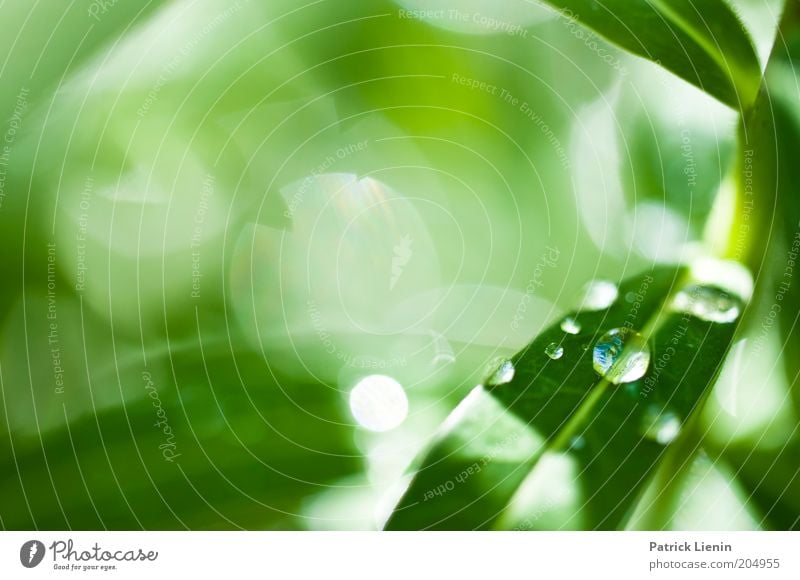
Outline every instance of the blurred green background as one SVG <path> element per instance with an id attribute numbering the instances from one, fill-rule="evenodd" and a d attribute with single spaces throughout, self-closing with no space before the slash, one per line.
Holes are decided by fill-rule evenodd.
<path id="1" fill-rule="evenodd" d="M 703 224 L 735 158 L 736 113 L 651 63 L 627 55 L 584 28 L 530 1 L 320 0 L 312 2 L 192 0 L 140 3 L 77 0 L 66 6 L 46 0 L 0 6 L 2 145 L 0 160 L 0 232 L 4 256 L 0 350 L 0 525 L 7 529 L 379 529 L 402 491 L 408 467 L 452 408 L 504 357 L 514 353 L 570 307 L 579 288 L 593 278 L 619 279 L 661 262 L 676 262 L 702 253 Z M 682 509 L 668 520 L 674 529 L 759 529 L 765 508 L 750 484 L 788 453 L 789 470 L 769 480 L 800 513 L 800 483 L 790 475 L 798 419 L 785 378 L 775 368 L 781 345 L 768 331 L 760 341 L 740 340 L 706 409 L 708 446 L 693 468 Z M 737 0 L 734 5 L 753 34 L 762 60 L 770 51 L 780 3 L 773 0 Z"/>

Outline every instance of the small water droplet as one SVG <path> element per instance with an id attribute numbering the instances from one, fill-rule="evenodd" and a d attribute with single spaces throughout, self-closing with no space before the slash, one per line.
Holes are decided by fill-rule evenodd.
<path id="1" fill-rule="evenodd" d="M 569 445 L 570 450 L 580 450 L 584 448 L 586 444 L 586 439 L 581 435 L 576 435 L 571 438 L 570 443 L 570 447 Z"/>
<path id="2" fill-rule="evenodd" d="M 636 331 L 624 327 L 610 330 L 601 337 L 595 345 L 593 351 L 593 366 L 596 372 L 614 384 L 628 383 L 640 379 L 646 372 L 650 362 L 651 354 L 650 349 L 644 337 Z"/>
<path id="3" fill-rule="evenodd" d="M 572 317 L 567 317 L 561 322 L 560 326 L 561 330 L 569 334 L 576 335 L 581 331 L 581 326 L 579 322 Z"/>
<path id="4" fill-rule="evenodd" d="M 644 436 L 662 445 L 666 445 L 672 442 L 680 433 L 682 426 L 682 421 L 673 411 L 662 411 L 654 407 L 649 407 L 645 412 L 643 423 L 643 430 Z"/>
<path id="5" fill-rule="evenodd" d="M 563 356 L 564 352 L 564 348 L 555 342 L 551 342 L 545 349 L 545 354 L 550 358 L 554 360 L 558 360 Z"/>
<path id="6" fill-rule="evenodd" d="M 673 309 L 679 312 L 686 313 L 708 322 L 727 323 L 735 321 L 739 316 L 741 309 L 741 303 L 738 299 L 718 288 L 711 286 L 692 285 L 680 291 L 675 297 L 672 305 Z"/>
<path id="7" fill-rule="evenodd" d="M 586 285 L 581 294 L 581 298 L 578 303 L 578 310 L 585 311 L 595 311 L 605 309 L 609 307 L 616 301 L 619 291 L 617 285 L 612 282 L 605 280 L 594 280 Z"/>
<path id="8" fill-rule="evenodd" d="M 486 386 L 490 387 L 502 385 L 510 382 L 513 380 L 515 373 L 515 368 L 513 362 L 510 360 L 504 360 L 494 372 L 486 379 L 485 384 Z"/>

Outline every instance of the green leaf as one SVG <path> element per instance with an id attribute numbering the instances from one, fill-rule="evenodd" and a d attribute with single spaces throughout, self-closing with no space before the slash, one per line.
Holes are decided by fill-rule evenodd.
<path id="1" fill-rule="evenodd" d="M 752 111 L 744 117 L 741 129 L 738 183 L 739 187 L 738 206 L 735 211 L 734 238 L 731 243 L 730 258 L 748 260 L 753 271 L 763 270 L 764 274 L 758 276 L 756 293 L 767 307 L 768 316 L 752 320 L 755 326 L 765 329 L 773 317 L 777 320 L 784 349 L 782 357 L 788 382 L 791 386 L 796 409 L 800 410 L 800 287 L 797 280 L 797 258 L 800 251 L 800 198 L 797 194 L 797 185 L 800 181 L 800 166 L 797 162 L 800 151 L 800 112 L 797 105 L 800 94 L 798 86 L 798 68 L 800 64 L 800 1 L 791 0 L 787 3 L 767 69 L 764 83 Z"/>
<path id="2" fill-rule="evenodd" d="M 595 30 L 613 42 L 633 53 L 657 62 L 672 72 L 736 109 L 746 109 L 754 100 L 760 81 L 760 67 L 751 39 L 742 24 L 724 0 L 546 0 L 549 4 L 561 10 L 566 18 L 579 22 Z"/>
<path id="3" fill-rule="evenodd" d="M 645 483 L 683 424 L 700 405 L 728 349 L 736 326 L 733 322 L 712 322 L 669 307 L 678 292 L 685 299 L 686 270 L 662 267 L 621 283 L 617 300 L 607 310 L 578 312 L 570 316 L 581 326 L 577 334 L 566 333 L 559 323 L 548 329 L 511 360 L 515 371 L 512 381 L 493 387 L 477 387 L 448 419 L 387 524 L 388 529 L 582 528 L 611 530 L 623 525 Z M 651 362 L 640 380 L 617 385 L 599 376 L 593 367 L 593 348 L 610 329 L 629 327 L 650 338 Z M 552 345 L 563 347 L 563 356 L 554 358 Z M 704 303 L 695 295 L 694 305 Z M 632 353 L 627 347 L 622 357 Z"/>
<path id="4" fill-rule="evenodd" d="M 768 529 L 779 530 L 800 530 L 800 465 L 797 460 L 800 455 L 800 440 L 796 437 L 779 449 L 766 451 L 757 449 L 735 448 L 724 449 L 724 453 L 716 452 L 714 457 L 722 462 L 726 460 L 749 493 L 749 501 L 756 505 L 762 516 L 762 525 Z"/>
<path id="5" fill-rule="evenodd" d="M 658 476 L 651 481 L 628 522 L 626 530 L 666 530 L 679 531 L 724 529 L 729 530 L 760 530 L 760 517 L 752 503 L 748 501 L 747 493 L 728 464 L 723 461 L 713 461 L 703 449 L 688 454 L 682 449 L 682 465 L 676 466 L 667 460 L 663 461 L 658 470 Z"/>

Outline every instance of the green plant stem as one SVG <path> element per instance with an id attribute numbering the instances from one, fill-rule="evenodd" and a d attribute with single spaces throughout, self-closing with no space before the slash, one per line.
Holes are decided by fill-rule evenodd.
<path id="1" fill-rule="evenodd" d="M 765 129 L 774 131 L 774 126 L 760 124 L 766 109 L 773 110 L 766 76 L 762 81 L 756 102 L 742 113 L 739 124 L 739 156 L 734 170 L 735 190 L 732 212 L 725 232 L 714 228 L 707 230 L 709 245 L 721 247 L 720 256 L 743 263 L 755 274 L 760 286 L 769 282 L 770 275 L 760 275 L 771 245 L 773 225 L 772 220 L 777 215 L 778 189 L 775 180 L 766 178 L 760 183 L 755 183 L 755 177 L 763 175 L 751 166 L 757 162 L 763 166 L 777 161 L 776 151 L 771 148 L 777 145 L 769 139 L 763 139 Z M 636 522 L 636 527 L 642 529 L 662 529 L 668 527 L 672 518 L 674 507 L 680 496 L 682 485 L 704 440 L 700 413 L 710 393 L 710 388 L 700 401 L 685 430 L 669 450 L 653 480 L 661 488 L 657 503 Z M 787 0 L 778 30 L 776 43 L 768 64 L 767 71 L 785 58 L 786 43 L 800 34 L 800 0 Z M 723 212 L 727 210 L 724 206 L 726 199 L 714 209 Z M 725 237 L 725 243 L 721 245 L 716 237 Z M 760 149 L 759 144 L 768 144 Z M 762 155 L 757 161 L 755 155 Z"/>

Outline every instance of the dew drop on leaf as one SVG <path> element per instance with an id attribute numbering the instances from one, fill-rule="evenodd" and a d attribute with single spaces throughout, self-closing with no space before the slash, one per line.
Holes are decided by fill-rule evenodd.
<path id="1" fill-rule="evenodd" d="M 674 413 L 670 411 L 662 411 L 654 407 L 651 407 L 646 410 L 643 421 L 643 433 L 645 437 L 663 445 L 671 443 L 680 433 L 682 425 L 681 419 Z"/>
<path id="2" fill-rule="evenodd" d="M 563 356 L 564 352 L 564 348 L 557 343 L 551 342 L 545 349 L 545 354 L 551 359 L 555 360 L 559 359 Z"/>
<path id="3" fill-rule="evenodd" d="M 592 311 L 603 310 L 609 307 L 616 301 L 619 291 L 617 285 L 612 282 L 605 280 L 594 280 L 585 286 L 580 296 L 578 303 L 578 310 L 583 311 Z"/>
<path id="4" fill-rule="evenodd" d="M 569 334 L 576 335 L 581 331 L 581 326 L 578 321 L 571 317 L 567 317 L 561 322 L 560 326 L 561 330 Z"/>
<path id="5" fill-rule="evenodd" d="M 729 323 L 734 321 L 738 318 L 741 311 L 741 303 L 738 299 L 718 288 L 711 286 L 692 285 L 680 291 L 673 300 L 672 307 L 675 311 L 689 314 L 705 321 L 720 323 Z"/>
<path id="6" fill-rule="evenodd" d="M 571 438 L 570 443 L 569 450 L 580 450 L 584 448 L 586 444 L 586 440 L 583 435 L 576 435 Z"/>
<path id="7" fill-rule="evenodd" d="M 615 328 L 604 334 L 595 345 L 593 351 L 593 368 L 600 375 L 614 384 L 628 383 L 640 379 L 646 372 L 650 362 L 651 354 L 650 349 L 644 337 L 637 332 L 628 328 Z"/>
<path id="8" fill-rule="evenodd" d="M 515 368 L 513 362 L 509 360 L 504 360 L 492 374 L 486 379 L 485 384 L 487 387 L 497 386 L 509 383 L 513 380 L 515 373 Z"/>

